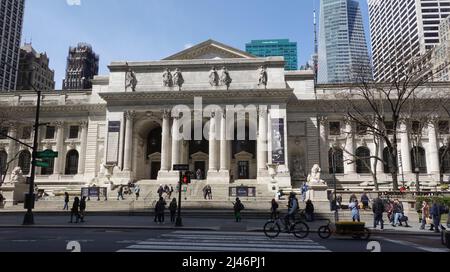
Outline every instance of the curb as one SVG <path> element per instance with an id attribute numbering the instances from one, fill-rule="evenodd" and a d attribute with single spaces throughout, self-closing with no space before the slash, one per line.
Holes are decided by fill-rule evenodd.
<path id="1" fill-rule="evenodd" d="M 28 229 L 83 229 L 104 229 L 119 230 L 124 229 L 124 230 L 128 229 L 133 230 L 180 230 L 201 231 L 219 231 L 221 227 L 178 227 L 170 226 L 166 227 L 138 226 L 90 226 L 74 225 L 70 226 L 64 225 L 37 225 L 33 226 L 13 225 L 0 225 L 0 229 L 9 229 L 13 228 Z"/>

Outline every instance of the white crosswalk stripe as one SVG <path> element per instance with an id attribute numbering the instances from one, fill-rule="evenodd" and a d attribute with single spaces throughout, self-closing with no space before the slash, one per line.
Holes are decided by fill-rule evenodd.
<path id="1" fill-rule="evenodd" d="M 236 232 L 193 231 L 174 231 L 174 232 L 162 235 L 158 238 L 154 238 L 139 242 L 117 252 L 330 252 L 327 248 L 309 239 L 296 239 L 293 235 L 285 234 L 281 234 L 277 239 L 269 239 L 262 233 Z"/>

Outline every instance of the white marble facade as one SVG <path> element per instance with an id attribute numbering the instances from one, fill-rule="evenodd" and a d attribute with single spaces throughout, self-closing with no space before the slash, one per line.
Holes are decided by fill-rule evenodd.
<path id="1" fill-rule="evenodd" d="M 140 62 L 114 62 L 109 65 L 110 75 L 96 77 L 93 82 L 93 89 L 88 91 L 57 91 L 43 93 L 41 122 L 48 125 L 40 128 L 40 150 L 50 149 L 59 152 L 59 156 L 52 164 L 51 169 L 38 169 L 37 183 L 48 188 L 72 188 L 94 183 L 100 185 L 110 182 L 126 184 L 130 181 L 140 181 L 175 184 L 179 174 L 171 170 L 174 164 L 189 164 L 193 173 L 201 169 L 200 178 L 209 183 L 222 185 L 252 183 L 270 185 L 269 165 L 276 164 L 276 179 L 280 187 L 290 188 L 305 180 L 313 164 L 320 164 L 323 171 L 322 178 L 330 181 L 328 152 L 332 144 L 355 150 L 363 145 L 373 152 L 374 146 L 370 138 L 346 133 L 354 130 L 353 125 L 345 122 L 344 117 L 323 113 L 317 119 L 314 90 L 314 77 L 312 71 L 285 71 L 283 57 L 256 58 L 246 53 L 217 42 L 210 40 L 160 61 Z M 32 92 L 0 93 L 0 108 L 3 114 L 0 127 L 7 128 L 10 136 L 19 138 L 26 143 L 32 144 L 32 133 L 28 132 L 33 123 L 36 95 Z M 425 148 L 427 171 L 421 174 L 421 180 L 431 183 L 439 181 L 439 148 L 445 145 L 446 135 L 437 134 L 430 123 L 421 147 Z M 173 137 L 186 114 L 175 118 L 172 109 L 179 104 L 187 107 L 192 118 L 191 135 L 197 134 L 194 123 L 198 122 L 214 140 L 202 139 L 186 140 Z M 9 168 L 6 174 L 10 175 L 13 168 L 27 163 L 26 148 L 7 139 L 0 139 L 0 155 L 10 158 L 17 153 L 19 158 Z M 343 187 L 356 188 L 363 182 L 373 179 L 370 175 L 357 173 L 356 165 L 345 165 L 343 171 L 337 177 Z M 413 180 L 409 151 L 412 147 L 407 137 L 401 137 L 400 145 L 404 178 Z M 227 107 L 238 105 L 248 109 L 254 107 L 255 118 L 239 114 L 230 122 L 226 117 Z M 244 139 L 234 140 L 234 130 L 229 128 L 240 122 L 255 133 L 255 139 Z M 345 133 L 334 135 L 330 133 L 330 122 L 338 122 Z M 339 86 L 317 86 L 319 98 L 330 90 L 335 91 Z M 379 179 L 388 182 L 392 178 L 378 165 Z M 227 86 L 223 71 L 224 66 L 229 72 L 232 82 Z M 260 81 L 261 67 L 265 67 L 268 81 Z M 130 70 L 137 83 L 134 88 L 129 87 Z M 172 72 L 172 78 L 163 79 L 163 74 L 168 69 Z M 219 78 L 216 85 L 215 77 L 210 75 L 214 66 Z M 181 71 L 183 82 L 175 77 L 176 68 Z M 274 121 L 279 122 L 277 131 L 274 127 Z M 207 110 L 210 105 L 216 106 L 213 110 Z M 195 103 L 200 97 L 202 105 Z"/>

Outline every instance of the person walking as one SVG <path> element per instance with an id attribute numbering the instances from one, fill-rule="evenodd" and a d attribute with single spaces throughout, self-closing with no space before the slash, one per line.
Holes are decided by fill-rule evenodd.
<path id="1" fill-rule="evenodd" d="M 157 192 L 159 196 L 159 198 L 161 198 L 164 192 L 164 189 L 162 184 L 161 183 L 157 191 Z"/>
<path id="2" fill-rule="evenodd" d="M 279 205 L 276 200 L 277 199 L 272 199 L 271 206 L 271 220 L 275 220 L 278 216 L 278 211 Z"/>
<path id="3" fill-rule="evenodd" d="M 350 196 L 349 203 L 353 203 L 353 202 L 357 201 L 357 198 L 355 194 L 353 194 Z"/>
<path id="4" fill-rule="evenodd" d="M 164 222 L 164 215 L 166 203 L 162 196 L 156 204 L 155 210 L 157 217 L 158 222 L 159 224 L 163 224 Z"/>
<path id="5" fill-rule="evenodd" d="M 136 197 L 136 201 L 138 201 L 140 194 L 140 187 L 137 183 L 134 188 L 134 190 Z"/>
<path id="6" fill-rule="evenodd" d="M 117 198 L 117 200 L 122 199 L 120 200 L 124 200 L 124 198 L 123 193 L 124 189 L 122 184 L 119 188 Z"/>
<path id="7" fill-rule="evenodd" d="M 402 226 L 402 222 L 401 224 L 400 220 L 403 216 L 403 205 L 398 201 L 400 200 L 396 199 L 394 200 L 393 209 L 394 221 L 392 225 L 393 227 L 397 227 L 398 223 L 401 227 Z"/>
<path id="8" fill-rule="evenodd" d="M 342 203 L 343 200 L 342 195 L 338 195 L 337 198 L 336 203 L 337 201 L 337 208 L 340 209 L 341 209 Z"/>
<path id="9" fill-rule="evenodd" d="M 366 193 L 363 193 L 361 197 L 361 202 L 363 205 L 363 209 L 365 210 L 369 208 L 369 202 L 370 202 L 369 198 Z"/>
<path id="10" fill-rule="evenodd" d="M 240 199 L 238 198 L 236 198 L 236 202 L 234 203 L 233 204 L 234 213 L 236 222 L 241 222 L 242 218 L 241 217 L 241 213 L 245 208 Z"/>
<path id="11" fill-rule="evenodd" d="M 309 188 L 306 182 L 305 182 L 302 187 L 301 189 L 302 201 L 303 202 L 305 202 L 307 197 L 307 194 L 309 190 Z"/>
<path id="12" fill-rule="evenodd" d="M 431 230 L 434 230 L 435 233 L 439 233 L 440 231 L 440 227 L 439 229 L 441 218 L 441 211 L 440 206 L 435 199 L 434 201 L 433 199 L 433 204 L 430 210 L 430 214 L 432 217 L 433 224 L 432 225 Z"/>
<path id="13" fill-rule="evenodd" d="M 173 198 L 172 202 L 170 203 L 169 208 L 170 213 L 171 223 L 174 223 L 175 222 L 176 212 L 178 207 L 176 198 Z"/>
<path id="14" fill-rule="evenodd" d="M 308 200 L 306 203 L 305 213 L 306 215 L 306 220 L 309 222 L 313 222 L 314 220 L 314 206 L 311 200 Z"/>
<path id="15" fill-rule="evenodd" d="M 385 208 L 382 200 L 379 197 L 375 199 L 373 203 L 372 209 L 374 216 L 374 229 L 376 229 L 379 223 L 381 226 L 381 230 L 385 229 L 384 228 L 384 224 L 383 215 Z"/>
<path id="16" fill-rule="evenodd" d="M 208 183 L 207 188 L 208 199 L 211 200 L 213 199 L 212 194 L 212 188 Z"/>
<path id="17" fill-rule="evenodd" d="M 79 217 L 81 222 L 84 223 L 85 221 L 84 222 L 86 207 L 86 196 L 83 196 L 80 202 L 79 207 L 80 212 L 79 213 Z"/>
<path id="18" fill-rule="evenodd" d="M 294 192 L 291 192 L 289 197 L 288 208 L 288 212 L 286 216 L 285 217 L 285 226 L 287 231 L 288 227 L 289 225 L 290 227 L 290 220 L 291 218 L 294 222 L 295 220 L 295 216 L 299 208 L 298 198 L 297 200 L 296 195 Z"/>
<path id="19" fill-rule="evenodd" d="M 353 199 L 355 200 L 349 204 L 349 208 L 351 211 L 352 218 L 353 222 L 357 222 L 356 221 L 360 222 L 360 219 L 359 204 L 357 199 Z"/>
<path id="20" fill-rule="evenodd" d="M 427 222 L 430 218 L 430 207 L 427 201 L 423 201 L 422 206 L 422 210 L 421 208 L 422 213 L 421 220 L 421 225 L 420 230 L 425 230 L 426 226 L 428 222 Z M 431 229 L 432 223 L 431 225 L 430 223 L 430 231 Z"/>
<path id="21" fill-rule="evenodd" d="M 71 211 L 70 222 L 68 223 L 73 223 L 73 218 L 75 215 L 76 220 L 75 224 L 79 222 L 79 209 L 80 199 L 77 197 L 75 197 L 72 207 Z"/>
<path id="22" fill-rule="evenodd" d="M 174 186 L 170 185 L 169 193 L 168 194 L 168 198 L 170 199 L 174 191 L 173 187 Z"/>
<path id="23" fill-rule="evenodd" d="M 63 210 L 67 210 L 68 212 L 69 208 L 69 203 L 70 199 L 69 198 L 69 194 L 66 192 L 65 191 L 64 204 L 65 202 Z"/>
<path id="24" fill-rule="evenodd" d="M 203 195 L 205 200 L 207 200 L 208 194 L 208 185 L 207 185 L 203 188 L 202 192 L 203 190 Z"/>

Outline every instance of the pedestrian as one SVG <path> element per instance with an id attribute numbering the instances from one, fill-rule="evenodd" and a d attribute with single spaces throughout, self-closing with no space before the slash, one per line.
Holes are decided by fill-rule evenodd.
<path id="1" fill-rule="evenodd" d="M 361 197 L 361 202 L 363 206 L 364 211 L 365 210 L 369 208 L 369 202 L 370 202 L 369 198 L 366 193 L 363 193 Z"/>
<path id="2" fill-rule="evenodd" d="M 212 194 L 212 188 L 208 183 L 207 188 L 208 199 L 211 200 L 213 199 Z"/>
<path id="3" fill-rule="evenodd" d="M 305 202 L 307 197 L 307 194 L 309 190 L 309 188 L 306 182 L 305 182 L 302 187 L 301 189 L 302 201 L 303 202 Z"/>
<path id="4" fill-rule="evenodd" d="M 177 208 L 178 207 L 176 198 L 173 198 L 172 202 L 170 203 L 169 208 L 171 220 L 172 223 L 176 222 L 175 221 L 175 219 Z"/>
<path id="5" fill-rule="evenodd" d="M 311 200 L 309 199 L 306 203 L 305 214 L 306 216 L 306 220 L 309 222 L 313 222 L 314 220 L 314 206 Z"/>
<path id="6" fill-rule="evenodd" d="M 357 222 L 356 221 L 360 222 L 359 204 L 357 199 L 354 199 L 354 202 L 352 202 L 349 204 L 349 208 L 351 211 L 352 218 L 353 222 Z"/>
<path id="7" fill-rule="evenodd" d="M 202 180 L 203 179 L 202 176 L 202 170 L 200 169 L 198 169 L 196 173 L 196 176 L 197 180 Z"/>
<path id="8" fill-rule="evenodd" d="M 430 207 L 427 201 L 423 201 L 422 206 L 422 210 L 421 208 L 422 213 L 421 220 L 421 225 L 420 230 L 425 230 L 427 224 L 430 223 L 431 223 L 430 216 Z M 432 230 L 431 228 L 432 224 L 430 224 L 430 230 Z"/>
<path id="9" fill-rule="evenodd" d="M 439 229 L 441 218 L 441 211 L 440 206 L 435 199 L 434 201 L 433 199 L 433 204 L 430 210 L 430 214 L 432 217 L 433 222 L 431 230 L 434 230 L 435 233 L 439 233 Z"/>
<path id="10" fill-rule="evenodd" d="M 163 224 L 164 222 L 164 215 L 166 203 L 162 196 L 156 204 L 155 210 L 157 217 L 158 223 Z"/>
<path id="11" fill-rule="evenodd" d="M 279 205 L 276 200 L 277 199 L 272 199 L 271 206 L 271 220 L 274 220 L 278 218 L 278 211 Z"/>
<path id="12" fill-rule="evenodd" d="M 124 200 L 124 198 L 123 193 L 124 189 L 122 184 L 119 188 L 117 198 L 117 200 L 122 199 L 120 200 Z"/>
<path id="13" fill-rule="evenodd" d="M 398 201 L 400 200 L 396 199 L 394 201 L 393 207 L 393 211 L 394 221 L 392 225 L 393 227 L 397 227 L 397 225 L 403 226 L 400 220 L 403 216 L 403 205 Z"/>
<path id="14" fill-rule="evenodd" d="M 208 194 L 208 185 L 207 185 L 203 188 L 202 192 L 203 190 L 203 195 L 205 200 L 207 200 Z"/>
<path id="15" fill-rule="evenodd" d="M 379 197 L 375 199 L 373 203 L 372 210 L 374 214 L 374 229 L 376 229 L 379 223 L 381 226 L 381 230 L 385 229 L 384 228 L 383 211 L 384 213 L 385 208 L 382 200 Z"/>
<path id="16" fill-rule="evenodd" d="M 80 202 L 79 207 L 80 212 L 79 213 L 80 220 L 83 224 L 85 222 L 84 220 L 86 208 L 86 196 L 83 196 Z"/>
<path id="17" fill-rule="evenodd" d="M 137 183 L 134 188 L 134 190 L 136 197 L 136 201 L 138 201 L 140 194 L 140 187 Z"/>
<path id="18" fill-rule="evenodd" d="M 164 189 L 164 194 L 165 192 L 167 196 L 168 195 L 170 190 L 167 184 L 166 186 L 165 184 Z"/>
<path id="19" fill-rule="evenodd" d="M 161 198 L 164 192 L 164 189 L 162 184 L 160 184 L 159 189 L 158 188 L 157 192 L 159 196 L 159 198 Z"/>
<path id="20" fill-rule="evenodd" d="M 354 194 L 353 194 L 350 196 L 349 203 L 352 203 L 356 201 L 357 199 L 356 195 Z"/>
<path id="21" fill-rule="evenodd" d="M 342 199 L 343 201 L 342 195 L 338 195 L 337 198 L 336 203 L 337 201 L 337 208 L 340 209 L 341 209 L 342 203 Z"/>
<path id="22" fill-rule="evenodd" d="M 69 195 L 66 191 L 65 193 L 64 204 L 65 202 L 63 210 L 69 210 L 69 204 L 70 198 L 69 200 Z"/>
<path id="23" fill-rule="evenodd" d="M 285 226 L 286 230 L 288 230 L 288 226 L 290 226 L 290 219 L 292 219 L 295 223 L 295 216 L 299 209 L 299 205 L 298 200 L 296 197 L 296 194 L 293 192 L 291 192 L 289 196 L 288 207 L 288 211 L 286 216 L 285 217 Z"/>
<path id="24" fill-rule="evenodd" d="M 238 198 L 236 198 L 236 202 L 234 203 L 233 204 L 234 213 L 236 222 L 241 222 L 241 213 L 245 208 L 240 199 Z"/>
<path id="25" fill-rule="evenodd" d="M 80 199 L 77 197 L 75 197 L 72 207 L 71 211 L 70 222 L 68 223 L 73 223 L 73 218 L 75 215 L 76 220 L 75 224 L 79 222 L 79 209 Z"/>
<path id="26" fill-rule="evenodd" d="M 170 199 L 174 191 L 173 187 L 171 184 L 170 187 L 168 197 Z"/>

